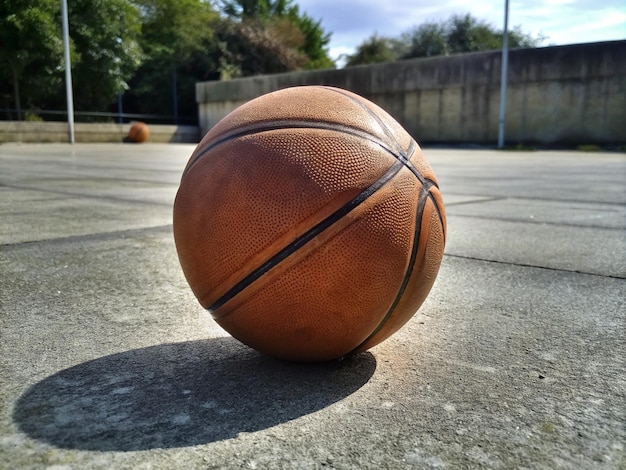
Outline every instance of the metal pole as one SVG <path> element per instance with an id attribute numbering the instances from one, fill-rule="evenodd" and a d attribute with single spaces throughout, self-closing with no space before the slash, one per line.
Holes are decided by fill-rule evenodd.
<path id="1" fill-rule="evenodd" d="M 177 85 L 177 76 L 176 69 L 174 69 L 173 74 L 173 106 L 174 122 L 177 126 L 179 121 L 178 112 L 178 106 Z"/>
<path id="2" fill-rule="evenodd" d="M 65 74 L 66 84 L 67 113 L 68 117 L 69 139 L 71 144 L 75 143 L 74 132 L 74 119 L 73 96 L 72 85 L 69 40 L 69 29 L 67 5 L 67 0 L 61 0 L 64 49 Z"/>
<path id="3" fill-rule="evenodd" d="M 509 1 L 505 0 L 505 6 L 504 29 L 503 36 L 501 78 L 501 85 L 499 118 L 498 135 L 498 148 L 504 148 L 504 133 L 506 109 L 507 80 L 508 58 L 508 21 Z"/>
<path id="4" fill-rule="evenodd" d="M 118 120 L 119 124 L 123 124 L 123 110 L 122 93 L 120 92 L 119 91 L 117 96 L 118 100 Z"/>

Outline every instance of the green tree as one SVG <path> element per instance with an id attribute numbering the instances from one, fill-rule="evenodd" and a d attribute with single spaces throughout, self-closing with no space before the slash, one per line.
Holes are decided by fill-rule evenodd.
<path id="1" fill-rule="evenodd" d="M 328 47 L 330 40 L 330 34 L 324 31 L 320 21 L 316 21 L 306 14 L 299 11 L 299 7 L 290 0 L 222 0 L 221 4 L 222 10 L 233 23 L 224 28 L 229 36 L 229 44 L 234 44 L 232 56 L 236 62 L 239 57 L 240 75 L 251 75 L 261 73 L 272 73 L 291 70 L 303 69 L 333 68 L 334 64 L 329 56 Z M 250 47 L 250 53 L 245 53 L 245 47 Z M 253 54 L 256 57 L 246 57 Z"/>
<path id="2" fill-rule="evenodd" d="M 280 16 L 285 16 L 291 6 L 292 0 L 222 0 L 220 3 L 223 11 L 226 15 L 233 18 L 267 20 L 273 17 Z"/>
<path id="3" fill-rule="evenodd" d="M 219 78 L 220 56 L 223 54 L 215 34 L 219 21 L 219 16 L 208 1 L 196 0 L 132 0 L 141 13 L 142 34 L 140 40 L 145 56 L 144 62 L 131 82 L 131 90 L 125 95 L 125 109 L 136 112 L 156 114 L 185 115 L 195 115 L 195 83 L 200 80 Z"/>
<path id="4" fill-rule="evenodd" d="M 320 69 L 335 68 L 334 62 L 330 59 L 328 46 L 331 38 L 331 34 L 324 31 L 321 25 L 321 20 L 316 21 L 311 17 L 305 13 L 300 13 L 297 4 L 289 9 L 288 15 L 290 20 L 301 32 L 303 36 L 303 42 L 297 49 L 305 55 L 308 59 L 303 68 L 312 70 L 315 69 Z"/>
<path id="5" fill-rule="evenodd" d="M 70 0 L 68 4 L 69 29 L 72 57 L 72 70 L 74 101 L 77 109 L 92 110 L 103 110 L 114 100 L 117 93 L 127 88 L 127 82 L 141 61 L 141 50 L 137 41 L 141 31 L 138 10 L 126 0 Z M 63 49 L 61 27 L 61 2 L 57 0 L 0 0 L 0 36 L 2 43 L 0 59 L 7 67 L 0 67 L 0 74 L 4 83 L 7 78 L 12 84 L 10 93 L 18 111 L 25 105 L 32 108 L 64 107 L 65 101 L 63 82 Z M 17 118 L 21 118 L 20 110 Z"/>
<path id="6" fill-rule="evenodd" d="M 198 0 L 133 0 L 139 6 L 141 13 L 142 31 L 141 42 L 143 49 L 150 60 L 156 60 L 177 65 L 189 60 L 194 53 L 203 52 L 213 37 L 213 32 L 218 15 L 209 2 Z"/>
<path id="7" fill-rule="evenodd" d="M 380 36 L 376 33 L 375 33 L 360 44 L 354 54 L 347 56 L 346 66 L 363 65 L 384 62 L 396 61 L 397 55 L 394 49 L 394 44 L 392 40 L 388 38 Z"/>
<path id="8" fill-rule="evenodd" d="M 516 48 L 529 48 L 538 47 L 545 41 L 547 37 L 541 34 L 536 37 L 528 33 L 523 32 L 520 25 L 516 25 L 508 32 L 508 47 L 515 49 Z M 503 30 L 498 31 L 498 38 L 501 44 L 503 37 Z"/>
<path id="9" fill-rule="evenodd" d="M 503 31 L 496 28 L 484 21 L 478 19 L 469 14 L 463 15 L 454 15 L 447 20 L 440 22 L 426 22 L 403 33 L 397 38 L 387 39 L 373 35 L 358 46 L 356 52 L 348 57 L 347 65 L 354 65 L 404 59 L 499 49 L 502 47 Z M 536 37 L 522 32 L 521 28 L 518 26 L 509 31 L 509 48 L 536 47 L 545 39 L 541 36 Z"/>
<path id="10" fill-rule="evenodd" d="M 487 22 L 477 19 L 469 14 L 463 15 L 454 15 L 448 21 L 445 28 L 446 40 L 450 53 L 459 53 L 500 49 L 502 46 L 504 31 L 495 28 Z M 532 35 L 523 33 L 520 26 L 517 26 L 508 32 L 508 44 L 510 48 L 537 47 L 545 39 L 542 36 L 534 37 Z"/>
<path id="11" fill-rule="evenodd" d="M 478 19 L 469 14 L 462 15 L 453 15 L 446 24 L 445 29 L 445 37 L 449 53 L 459 53 L 499 49 L 502 45 L 502 40 L 498 36 L 498 31 L 486 22 Z"/>
<path id="12" fill-rule="evenodd" d="M 445 24 L 430 22 L 426 22 L 404 33 L 395 41 L 398 58 L 402 59 L 416 57 L 428 57 L 448 54 L 449 50 L 449 46 L 446 39 L 446 29 Z"/>
<path id="13" fill-rule="evenodd" d="M 62 44 L 60 22 L 60 3 L 56 0 L 0 0 L 0 64 L 0 80 L 5 103 L 10 103 L 17 110 L 17 119 L 22 120 L 22 102 L 28 107 L 37 106 L 42 98 L 50 93 L 61 83 L 62 51 Z"/>
<path id="14" fill-rule="evenodd" d="M 76 53 L 76 59 L 72 65 L 72 77 L 74 88 L 74 99 L 77 109 L 94 110 L 105 109 L 110 103 L 115 101 L 116 95 L 128 88 L 128 81 L 141 63 L 142 51 L 139 42 L 141 27 L 138 9 L 126 0 L 72 0 L 67 3 L 70 26 L 70 34 Z"/>
<path id="15" fill-rule="evenodd" d="M 280 73 L 303 68 L 306 60 L 294 47 L 290 47 L 286 42 L 297 43 L 301 37 L 301 33 L 294 30 L 293 26 L 284 22 L 275 22 L 270 26 L 253 20 L 241 21 L 243 22 L 223 21 L 218 34 L 224 46 L 221 78 L 230 78 L 272 73 Z"/>

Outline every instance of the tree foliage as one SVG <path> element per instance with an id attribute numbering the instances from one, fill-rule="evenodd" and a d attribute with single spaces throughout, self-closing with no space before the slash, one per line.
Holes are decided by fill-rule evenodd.
<path id="1" fill-rule="evenodd" d="M 127 89 L 127 82 L 135 71 L 141 59 L 141 50 L 138 43 L 141 28 L 137 9 L 126 0 L 73 0 L 67 3 L 70 31 L 74 101 L 76 109 L 102 109 L 110 104 L 118 93 Z M 0 50 L 0 61 L 7 66 L 1 68 L 2 83 L 12 82 L 10 91 L 5 84 L 1 93 L 11 95 L 19 120 L 23 101 L 26 108 L 65 108 L 65 97 L 63 83 L 64 62 L 61 23 L 61 2 L 57 0 L 0 0 L 0 35 L 2 46 Z"/>
<path id="2" fill-rule="evenodd" d="M 325 50 L 330 38 L 324 33 L 319 24 L 304 14 L 289 0 L 221 1 L 222 15 L 209 2 L 201 0 L 133 0 L 140 10 L 142 26 L 141 44 L 145 55 L 144 63 L 136 73 L 130 91 L 124 96 L 124 109 L 131 112 L 195 116 L 195 83 L 202 80 L 230 78 L 334 65 Z"/>
<path id="3" fill-rule="evenodd" d="M 329 56 L 328 47 L 331 38 L 331 34 L 324 31 L 321 25 L 321 20 L 317 21 L 305 13 L 300 13 L 297 5 L 294 5 L 289 12 L 290 21 L 299 29 L 303 36 L 303 43 L 298 47 L 299 51 L 305 55 L 307 60 L 303 68 L 310 69 L 321 69 L 334 68 L 335 65 Z"/>
<path id="4" fill-rule="evenodd" d="M 301 33 L 288 23 L 275 21 L 268 25 L 254 20 L 249 20 L 241 22 L 223 21 L 218 34 L 224 45 L 224 67 L 220 70 L 222 78 L 230 78 L 268 73 L 280 73 L 303 68 L 306 60 L 297 50 L 297 47 L 302 40 Z"/>
<path id="5" fill-rule="evenodd" d="M 395 41 L 397 57 L 401 59 L 416 57 L 428 57 L 449 54 L 449 48 L 447 42 L 445 24 L 431 22 L 427 22 L 401 34 L 401 36 Z"/>
<path id="6" fill-rule="evenodd" d="M 335 67 L 328 53 L 329 36 L 319 23 L 301 11 L 292 0 L 68 0 L 75 109 L 88 111 L 116 109 L 117 95 L 124 92 L 123 107 L 126 112 L 168 115 L 176 114 L 195 116 L 195 85 L 196 81 L 306 69 Z M 60 0 L 0 0 L 0 62 L 0 108 L 63 109 L 65 105 Z"/>
<path id="7" fill-rule="evenodd" d="M 133 0 L 138 7 L 141 13 L 142 32 L 140 40 L 142 48 L 149 60 L 168 62 L 174 67 L 188 60 L 196 53 L 204 51 L 213 39 L 215 24 L 218 18 L 217 12 L 211 7 L 210 3 L 199 0 Z"/>
<path id="8" fill-rule="evenodd" d="M 353 55 L 348 56 L 347 65 L 353 65 L 450 54 L 501 49 L 504 32 L 484 21 L 476 18 L 469 13 L 464 15 L 454 15 L 444 22 L 427 22 L 414 27 L 403 33 L 399 37 L 388 39 L 379 37 L 375 34 L 361 43 Z M 543 36 L 536 37 L 522 32 L 519 25 L 508 32 L 509 48 L 536 47 L 544 40 Z"/>
<path id="9" fill-rule="evenodd" d="M 70 24 L 70 35 L 76 54 L 72 64 L 72 70 L 74 90 L 74 101 L 77 109 L 103 109 L 113 101 L 119 93 L 128 89 L 128 80 L 132 77 L 142 60 L 142 51 L 139 44 L 141 29 L 138 9 L 126 0 L 73 0 L 68 3 L 68 13 Z"/>
<path id="10" fill-rule="evenodd" d="M 328 55 L 329 33 L 324 32 L 320 21 L 316 21 L 306 14 L 299 11 L 299 7 L 290 0 L 221 0 L 222 10 L 233 23 L 226 26 L 225 30 L 233 47 L 233 58 L 241 57 L 242 50 L 247 57 L 240 61 L 240 75 L 244 76 L 262 73 L 270 73 L 301 69 L 332 68 L 334 64 Z M 245 53 L 248 46 L 251 53 Z M 269 68 L 265 69 L 266 64 Z"/>
<path id="11" fill-rule="evenodd" d="M 253 19 L 265 21 L 271 18 L 285 16 L 292 5 L 292 0 L 221 0 L 222 11 L 229 17 L 243 19 Z"/>
<path id="12" fill-rule="evenodd" d="M 395 60 L 397 56 L 394 46 L 393 40 L 389 38 L 381 36 L 375 33 L 370 37 L 360 44 L 354 54 L 347 57 L 346 66 L 363 65 L 384 62 L 389 62 Z"/>
<path id="13" fill-rule="evenodd" d="M 0 0 L 0 64 L 0 78 L 2 98 L 2 107 L 16 109 L 18 120 L 22 117 L 22 106 L 30 107 L 38 105 L 39 101 L 61 83 L 62 49 L 59 8 L 60 4 L 57 0 Z"/>
<path id="14" fill-rule="evenodd" d="M 140 12 L 141 30 L 140 43 L 144 56 L 143 63 L 134 76 L 130 84 L 130 91 L 125 95 L 124 110 L 132 112 L 165 115 L 195 115 L 195 82 L 220 77 L 213 73 L 216 67 L 216 60 L 211 52 L 214 47 L 216 26 L 219 16 L 209 3 L 199 0 L 132 0 Z M 180 104 L 179 109 L 174 109 L 176 104 Z"/>

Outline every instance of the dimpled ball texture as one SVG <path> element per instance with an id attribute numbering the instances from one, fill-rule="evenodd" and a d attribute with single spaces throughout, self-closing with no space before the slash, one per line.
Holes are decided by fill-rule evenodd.
<path id="1" fill-rule="evenodd" d="M 220 326 L 249 347 L 278 358 L 306 362 L 331 360 L 367 350 L 390 336 L 411 318 L 424 301 L 435 281 L 444 251 L 446 219 L 437 180 L 417 143 L 392 117 L 374 103 L 346 90 L 323 86 L 286 88 L 251 100 L 226 116 L 205 135 L 186 164 L 174 205 L 174 237 L 181 266 L 194 295 Z"/>

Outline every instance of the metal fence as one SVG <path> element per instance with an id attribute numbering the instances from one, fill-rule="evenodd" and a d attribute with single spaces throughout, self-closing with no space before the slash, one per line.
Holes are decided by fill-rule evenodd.
<path id="1" fill-rule="evenodd" d="M 198 120 L 198 116 L 183 116 L 152 114 L 143 114 L 116 112 L 80 111 L 74 111 L 75 120 L 78 122 L 85 122 L 104 123 L 108 122 L 121 124 L 136 121 L 141 121 L 151 124 L 166 124 L 197 125 Z M 22 120 L 31 121 L 67 121 L 67 110 L 62 110 L 21 109 Z M 17 109 L 5 108 L 0 108 L 0 120 L 5 121 L 17 121 L 19 113 Z"/>

